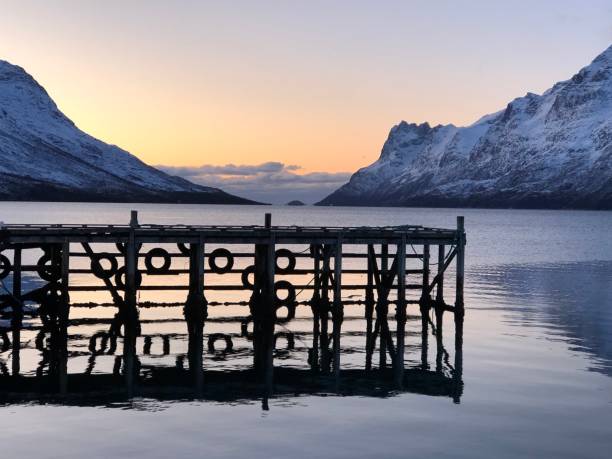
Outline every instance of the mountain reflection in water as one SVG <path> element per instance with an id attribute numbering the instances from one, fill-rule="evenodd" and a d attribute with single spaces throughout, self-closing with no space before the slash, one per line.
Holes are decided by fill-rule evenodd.
<path id="1" fill-rule="evenodd" d="M 594 261 L 588 262 L 533 264 L 518 264 L 476 268 L 469 273 L 471 284 L 470 292 L 484 304 L 494 304 L 508 312 L 507 320 L 517 327 L 538 326 L 547 329 L 547 339 L 558 339 L 567 341 L 573 349 L 589 353 L 593 358 L 589 359 L 591 370 L 612 376 L 612 277 L 612 261 Z"/>

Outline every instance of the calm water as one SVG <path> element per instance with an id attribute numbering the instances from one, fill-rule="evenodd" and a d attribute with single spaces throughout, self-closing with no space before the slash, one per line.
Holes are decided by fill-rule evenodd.
<path id="1" fill-rule="evenodd" d="M 458 404 L 448 397 L 401 392 L 378 398 L 361 393 L 353 396 L 283 394 L 270 399 L 270 411 L 263 411 L 259 401 L 232 402 L 138 398 L 129 404 L 87 407 L 53 403 L 3 404 L 0 408 L 0 443 L 3 457 L 103 458 L 108 457 L 253 457 L 405 458 L 410 457 L 609 457 L 612 446 L 612 212 L 503 211 L 493 210 L 196 206 L 80 204 L 0 203 L 0 220 L 15 223 L 127 223 L 130 208 L 138 209 L 141 223 L 262 224 L 264 211 L 272 211 L 274 224 L 323 225 L 331 226 L 417 224 L 453 228 L 456 214 L 466 215 L 467 244 L 466 311 L 463 356 L 463 393 Z M 420 321 L 409 320 L 408 368 L 421 363 Z M 349 333 L 363 328 L 358 311 L 349 310 L 343 329 Z M 346 368 L 362 368 L 363 355 L 357 347 L 341 361 Z M 232 362 L 211 359 L 209 366 L 220 370 L 242 365 L 239 351 Z M 276 357 L 276 365 L 299 368 L 303 363 L 300 359 Z M 300 334 L 300 318 L 309 315 L 306 309 L 288 327 Z M 155 310 L 141 313 L 144 318 L 173 313 Z M 224 323 L 209 324 L 206 332 L 222 330 Z M 39 359 L 39 355 L 24 356 L 24 366 Z M 91 310 L 72 312 L 88 318 Z M 348 349 L 358 339 L 347 337 Z M 0 358 L 9 361 L 9 351 L 0 354 Z M 417 306 L 408 312 L 418 317 Z M 435 367 L 435 355 L 427 359 Z"/>

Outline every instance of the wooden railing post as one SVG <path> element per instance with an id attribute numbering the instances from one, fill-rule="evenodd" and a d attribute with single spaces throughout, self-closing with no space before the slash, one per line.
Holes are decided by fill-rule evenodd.
<path id="1" fill-rule="evenodd" d="M 12 375 L 17 376 L 20 372 L 20 365 L 21 331 L 23 315 L 23 310 L 21 298 L 22 296 L 22 278 L 21 274 L 22 254 L 22 249 L 18 246 L 14 246 L 13 257 L 13 282 L 12 289 L 13 303 L 12 332 L 12 356 L 11 360 L 12 368 Z"/>
<path id="2" fill-rule="evenodd" d="M 463 321 L 464 313 L 464 287 L 465 241 L 464 218 L 463 216 L 457 216 L 457 240 L 456 283 L 455 317 L 459 321 Z"/>
<path id="3" fill-rule="evenodd" d="M 396 252 L 397 264 L 397 289 L 396 312 L 396 350 L 394 366 L 396 383 L 400 389 L 403 385 L 404 371 L 405 326 L 406 320 L 406 238 L 403 234 L 401 239 L 398 244 Z"/>
<path id="4" fill-rule="evenodd" d="M 334 287 L 333 310 L 333 369 L 335 377 L 339 377 L 340 369 L 340 333 L 343 320 L 342 287 L 342 240 L 340 236 L 336 242 L 334 261 Z"/>

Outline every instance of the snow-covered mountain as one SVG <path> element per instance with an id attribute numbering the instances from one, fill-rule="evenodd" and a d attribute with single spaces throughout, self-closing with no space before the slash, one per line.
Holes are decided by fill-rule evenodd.
<path id="1" fill-rule="evenodd" d="M 228 194 L 218 189 L 194 184 L 184 179 L 169 175 L 145 164 L 133 155 L 115 146 L 106 144 L 81 131 L 61 112 L 42 86 L 20 67 L 0 60 L 0 200 L 38 200 L 111 201 L 220 203 L 246 203 L 250 201 Z"/>
<path id="2" fill-rule="evenodd" d="M 378 160 L 354 174 L 349 182 L 319 203 L 325 205 L 456 206 L 612 209 L 612 46 L 569 80 L 558 83 L 541 95 L 529 93 L 510 102 L 504 110 L 486 116 L 469 126 L 440 125 L 433 127 L 426 123 L 419 125 L 402 122 L 392 128 Z"/>

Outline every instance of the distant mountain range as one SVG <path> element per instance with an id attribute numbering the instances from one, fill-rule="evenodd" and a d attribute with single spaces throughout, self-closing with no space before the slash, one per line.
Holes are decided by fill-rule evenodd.
<path id="1" fill-rule="evenodd" d="M 61 112 L 42 86 L 21 68 L 0 60 L 0 200 L 84 201 L 129 202 L 168 202 L 241 204 L 254 202 L 223 192 L 219 189 L 197 185 L 178 177 L 172 176 L 147 165 L 131 154 L 115 146 L 106 144 L 81 131 Z"/>
<path id="2" fill-rule="evenodd" d="M 349 182 L 321 201 L 319 205 L 490 207 L 612 209 L 612 46 L 569 80 L 558 83 L 541 95 L 529 93 L 510 102 L 504 110 L 485 116 L 470 126 L 409 124 L 403 121 L 392 128 L 378 160 L 354 174 Z"/>

